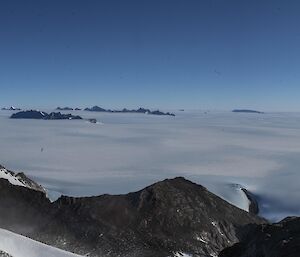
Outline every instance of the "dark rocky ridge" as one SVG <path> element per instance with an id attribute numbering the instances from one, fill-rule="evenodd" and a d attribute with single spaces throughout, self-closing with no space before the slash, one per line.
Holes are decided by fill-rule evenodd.
<path id="1" fill-rule="evenodd" d="M 94 106 L 91 108 L 87 108 L 83 109 L 86 111 L 101 112 L 118 113 L 141 113 L 145 114 L 160 115 L 175 116 L 175 114 L 167 112 L 165 113 L 158 110 L 154 111 L 152 111 L 149 109 L 141 108 L 134 110 L 130 110 L 125 108 L 121 110 L 115 110 L 105 109 L 98 106 Z"/>
<path id="2" fill-rule="evenodd" d="M 65 111 L 72 111 L 73 109 L 74 108 L 66 107 L 57 107 L 56 110 Z"/>
<path id="3" fill-rule="evenodd" d="M 215 256 L 224 248 L 232 245 L 242 239 L 247 230 L 243 229 L 247 224 L 264 224 L 265 220 L 241 210 L 209 192 L 206 188 L 179 177 L 179 178 L 164 180 L 137 192 L 124 195 L 106 195 L 76 198 L 63 196 L 53 203 L 48 200 L 45 193 L 18 186 L 13 186 L 6 180 L 0 178 L 0 227 L 14 231 L 51 245 L 81 254 L 90 253 L 90 256 L 112 256 L 133 257 L 137 256 L 150 257 L 164 257 L 171 256 L 176 252 L 183 252 L 199 256 Z"/>
<path id="4" fill-rule="evenodd" d="M 264 114 L 264 112 L 254 110 L 244 109 L 235 109 L 231 112 L 240 113 L 251 113 Z"/>
<path id="5" fill-rule="evenodd" d="M 63 114 L 59 112 L 52 112 L 49 114 L 45 112 L 34 110 L 29 110 L 27 111 L 23 111 L 12 114 L 10 118 L 13 119 L 33 119 L 52 120 L 59 120 L 66 119 L 70 120 L 79 119 L 83 119 L 79 116 L 77 116 L 70 114 Z"/>
<path id="6" fill-rule="evenodd" d="M 224 250 L 220 253 L 219 257 L 300 257 L 300 217 L 290 217 L 285 219 L 278 223 L 271 224 L 255 225 L 251 225 L 252 228 L 245 238 L 240 242 L 231 247 Z"/>

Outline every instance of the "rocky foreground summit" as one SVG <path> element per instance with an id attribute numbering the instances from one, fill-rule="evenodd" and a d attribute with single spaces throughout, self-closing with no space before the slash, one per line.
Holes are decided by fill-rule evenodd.
<path id="1" fill-rule="evenodd" d="M 121 195 L 106 195 L 78 198 L 63 196 L 56 201 L 51 203 L 44 192 L 31 189 L 27 187 L 14 185 L 4 178 L 0 179 L 0 227 L 25 235 L 39 241 L 79 254 L 91 256 L 154 257 L 165 257 L 183 253 L 193 256 L 217 256 L 221 250 L 242 240 L 247 233 L 247 225 L 266 223 L 264 219 L 246 212 L 228 203 L 210 192 L 205 188 L 180 177 L 173 179 L 168 179 L 154 184 L 137 192 Z"/>
<path id="2" fill-rule="evenodd" d="M 84 256 L 99 257 L 173 257 L 177 256 L 212 257 L 298 257 L 300 250 L 300 218 L 294 217 L 287 218 L 278 223 L 270 224 L 264 219 L 233 206 L 210 192 L 205 188 L 181 177 L 165 180 L 149 186 L 139 191 L 123 195 L 105 195 L 78 198 L 63 196 L 54 202 L 50 202 L 44 190 L 36 183 L 28 178 L 22 173 L 14 173 L 0 166 L 0 227 L 62 249 L 80 254 Z"/>

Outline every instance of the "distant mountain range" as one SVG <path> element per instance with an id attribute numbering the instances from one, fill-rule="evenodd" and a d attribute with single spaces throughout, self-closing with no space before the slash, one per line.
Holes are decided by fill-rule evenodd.
<path id="1" fill-rule="evenodd" d="M 239 113 L 254 113 L 263 114 L 264 112 L 254 110 L 244 109 L 235 109 L 233 110 L 232 111 L 232 112 Z"/>
<path id="2" fill-rule="evenodd" d="M 152 111 L 150 109 L 140 108 L 135 110 L 135 109 L 130 110 L 125 108 L 121 110 L 115 110 L 105 109 L 98 106 L 94 106 L 90 108 L 86 108 L 83 110 L 87 111 L 96 112 L 101 112 L 118 113 L 139 113 L 155 115 L 162 115 L 175 116 L 175 114 L 168 112 L 162 112 L 158 110 Z"/>
<path id="3" fill-rule="evenodd" d="M 13 119 L 33 119 L 52 120 L 75 120 L 82 119 L 82 117 L 73 115 L 71 114 L 63 114 L 59 112 L 52 112 L 48 114 L 48 113 L 40 111 L 34 110 L 29 110 L 27 111 L 23 111 L 12 114 L 10 118 Z"/>
<path id="4" fill-rule="evenodd" d="M 139 113 L 155 115 L 160 115 L 175 116 L 175 114 L 173 113 L 167 112 L 163 112 L 158 110 L 152 111 L 149 109 L 143 108 L 133 109 L 129 110 L 131 109 L 124 108 L 120 110 L 116 110 L 106 109 L 98 106 L 94 106 L 90 108 L 85 108 L 84 111 L 98 112 L 119 113 Z M 264 112 L 248 109 L 235 109 L 231 111 L 237 113 L 253 113 L 264 114 Z M 83 110 L 81 108 L 61 107 L 57 107 L 56 110 L 61 111 L 79 111 Z M 10 107 L 5 107 L 0 110 L 20 111 L 22 109 L 12 106 Z M 179 111 L 184 111 L 184 109 L 180 109 Z"/>
<path id="5" fill-rule="evenodd" d="M 36 110 L 29 110 L 25 111 L 22 111 L 15 113 L 10 116 L 11 119 L 31 119 L 52 120 L 64 120 L 68 119 L 69 120 L 82 119 L 82 117 L 77 115 L 67 114 L 66 114 L 59 112 L 55 112 L 47 113 L 42 111 Z M 85 111 L 98 112 L 119 113 L 140 113 L 156 115 L 164 115 L 175 116 L 174 114 L 167 112 L 165 113 L 158 110 L 156 111 L 151 111 L 148 109 L 140 108 L 136 110 L 130 110 L 124 109 L 120 111 L 116 110 L 107 110 L 97 106 L 95 106 L 91 108 L 86 108 Z M 73 110 L 73 109 L 68 107 L 60 108 L 62 107 L 57 107 L 58 110 L 66 111 L 67 110 Z M 89 119 L 90 122 L 95 123 L 97 122 L 96 119 Z M 79 108 L 74 109 L 79 110 Z"/>
<path id="6" fill-rule="evenodd" d="M 168 112 L 164 112 L 157 110 L 152 111 L 149 109 L 143 108 L 133 109 L 129 110 L 131 109 L 124 108 L 120 110 L 116 110 L 106 109 L 98 106 L 94 106 L 90 108 L 85 108 L 84 111 L 97 112 L 118 113 L 138 113 L 154 115 L 158 115 L 175 116 L 175 114 L 173 113 Z M 251 113 L 264 114 L 264 112 L 248 109 L 235 109 L 231 112 L 238 113 Z M 61 111 L 79 111 L 83 110 L 81 108 L 61 107 L 57 107 L 56 110 Z M 12 106 L 8 108 L 5 107 L 1 109 L 3 110 L 18 111 L 22 110 L 20 108 L 16 108 Z M 184 111 L 184 109 L 180 109 L 179 111 Z"/>
<path id="7" fill-rule="evenodd" d="M 94 106 L 90 108 L 85 108 L 84 111 L 97 112 L 119 113 L 138 113 L 154 115 L 158 115 L 175 116 L 175 114 L 173 113 L 168 112 L 164 112 L 157 110 L 152 111 L 149 109 L 144 108 L 134 109 L 129 110 L 129 109 L 124 108 L 121 110 L 117 110 L 105 109 L 98 106 Z M 61 107 L 57 107 L 56 110 L 59 111 L 79 111 L 83 110 L 81 108 Z M 23 116 L 29 117 L 33 116 L 36 120 L 36 116 L 42 119 L 41 115 L 36 113 L 35 114 L 30 111 L 23 111 L 27 113 L 26 116 L 23 112 L 22 115 Z M 13 107 L 6 108 L 2 108 L 2 110 L 21 111 L 21 109 L 20 108 L 16 108 L 12 106 Z M 45 112 L 42 113 L 46 114 Z"/>
<path id="8" fill-rule="evenodd" d="M 70 111 L 75 109 L 68 107 L 62 107 L 64 108 L 60 107 L 57 107 L 56 110 L 64 111 L 68 111 L 69 110 Z"/>
<path id="9" fill-rule="evenodd" d="M 85 108 L 84 111 L 97 112 L 119 113 L 139 113 L 155 115 L 162 115 L 175 116 L 175 114 L 168 112 L 162 112 L 158 110 L 152 111 L 150 109 L 142 108 L 129 110 L 129 109 L 124 108 L 121 110 L 117 110 L 105 109 L 101 107 L 97 106 L 94 106 L 90 108 Z M 82 110 L 79 108 L 75 108 L 75 109 L 68 107 L 57 107 L 56 110 L 63 111 L 67 111 L 78 110 L 76 111 Z"/>
<path id="10" fill-rule="evenodd" d="M 22 109 L 18 108 L 17 108 L 13 106 L 10 107 L 6 108 L 8 107 L 4 107 L 0 110 L 7 110 L 14 111 L 18 111 Z"/>
<path id="11" fill-rule="evenodd" d="M 70 107 L 57 107 L 56 110 L 63 111 L 74 111 L 72 110 L 79 111 L 83 109 L 80 108 L 76 108 L 74 109 Z"/>

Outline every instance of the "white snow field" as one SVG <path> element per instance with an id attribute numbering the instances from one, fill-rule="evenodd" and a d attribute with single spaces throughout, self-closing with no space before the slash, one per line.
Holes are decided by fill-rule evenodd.
<path id="1" fill-rule="evenodd" d="M 116 194 L 138 190 L 161 179 L 183 176 L 205 186 L 210 190 L 243 209 L 247 209 L 248 201 L 235 184 L 242 185 L 258 196 L 261 207 L 261 214 L 273 220 L 277 220 L 288 215 L 300 215 L 300 171 L 300 113 L 271 113 L 259 114 L 210 111 L 193 111 L 175 112 L 176 117 L 135 114 L 99 113 L 80 111 L 70 112 L 86 118 L 96 118 L 100 124 L 94 124 L 81 120 L 51 120 L 14 120 L 8 118 L 14 111 L 0 111 L 0 164 L 11 170 L 25 173 L 48 189 L 49 195 L 54 199 L 63 194 L 76 196 L 101 194 L 105 193 Z"/>
<path id="2" fill-rule="evenodd" d="M 0 250 L 1 250 L 9 254 L 13 257 L 81 257 L 75 254 L 64 251 L 35 241 L 28 238 L 11 232 L 0 228 Z"/>

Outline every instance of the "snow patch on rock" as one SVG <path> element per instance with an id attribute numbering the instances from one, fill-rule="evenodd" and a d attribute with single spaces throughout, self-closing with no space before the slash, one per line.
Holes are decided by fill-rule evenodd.
<path id="1" fill-rule="evenodd" d="M 0 178 L 8 180 L 12 185 L 22 186 L 24 187 L 28 187 L 24 184 L 26 183 L 19 178 L 15 176 L 15 174 L 9 171 L 4 168 L 1 167 L 0 170 Z"/>

